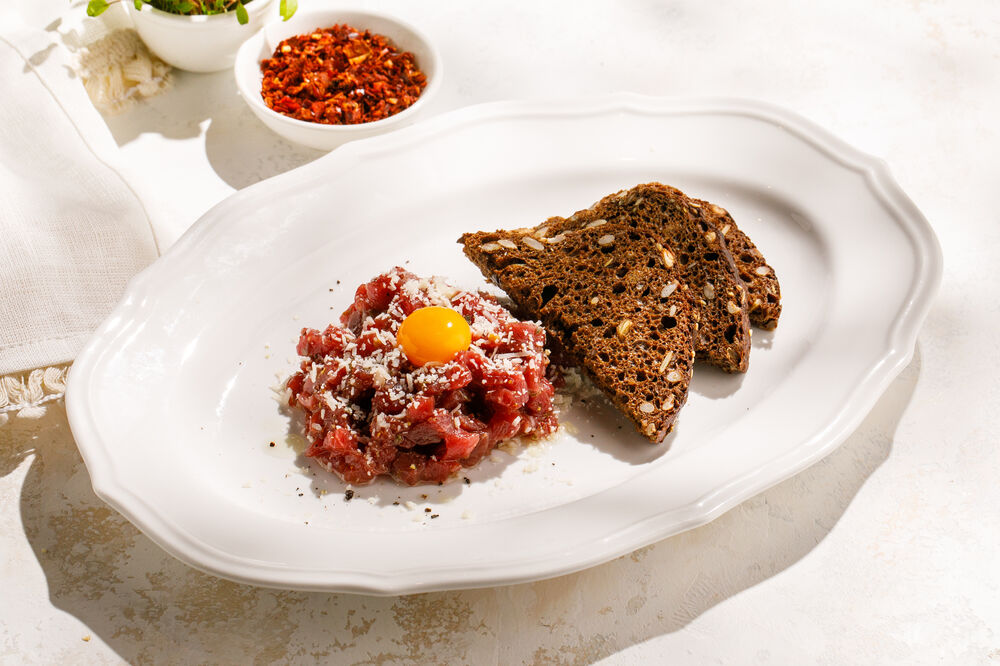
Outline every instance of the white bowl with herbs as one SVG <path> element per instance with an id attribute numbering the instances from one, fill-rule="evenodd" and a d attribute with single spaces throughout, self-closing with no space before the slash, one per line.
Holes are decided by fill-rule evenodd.
<path id="1" fill-rule="evenodd" d="M 240 45 L 259 30 L 270 17 L 276 3 L 282 17 L 287 19 L 295 12 L 297 0 L 182 0 L 90 0 L 86 12 L 91 16 L 98 16 L 113 2 L 121 1 L 127 9 L 137 32 L 150 51 L 172 66 L 192 72 L 213 72 L 231 68 Z"/>

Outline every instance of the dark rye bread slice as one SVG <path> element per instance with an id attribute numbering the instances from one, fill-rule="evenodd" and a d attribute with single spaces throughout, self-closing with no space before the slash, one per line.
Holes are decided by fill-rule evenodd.
<path id="1" fill-rule="evenodd" d="M 772 330 L 776 328 L 781 311 L 781 295 L 779 282 L 773 268 L 768 264 L 761 253 L 747 235 L 738 228 L 731 215 L 724 208 L 706 201 L 692 199 L 693 203 L 702 207 L 725 239 L 725 243 L 733 258 L 740 277 L 747 284 L 749 310 L 748 315 L 751 324 L 766 330 Z"/>
<path id="2" fill-rule="evenodd" d="M 546 234 L 546 228 L 563 220 L 557 217 L 532 229 L 464 234 L 460 240 L 469 259 L 513 300 L 521 314 L 542 320 L 554 342 L 581 368 L 618 409 L 632 420 L 638 431 L 654 442 L 661 442 L 672 427 L 677 413 L 686 401 L 694 360 L 694 340 L 698 316 L 677 266 L 666 270 L 662 265 L 662 246 L 649 236 L 613 236 L 601 227 L 574 229 L 553 237 Z"/>
<path id="3" fill-rule="evenodd" d="M 746 286 L 740 278 L 733 259 L 725 244 L 722 234 L 700 205 L 696 205 L 679 190 L 659 183 L 648 183 L 604 197 L 588 209 L 579 211 L 561 223 L 550 221 L 548 234 L 556 234 L 597 224 L 606 229 L 606 233 L 649 236 L 676 251 L 664 253 L 660 264 L 669 269 L 680 268 L 682 282 L 688 285 L 700 313 L 700 326 L 696 340 L 697 357 L 728 372 L 744 372 L 748 369 L 751 338 L 748 315 Z"/>

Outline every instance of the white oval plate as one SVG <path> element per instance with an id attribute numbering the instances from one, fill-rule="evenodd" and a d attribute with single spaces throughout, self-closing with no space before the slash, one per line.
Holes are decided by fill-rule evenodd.
<path id="1" fill-rule="evenodd" d="M 71 374 L 67 403 L 70 423 L 98 494 L 169 552 L 197 568 L 241 582 L 298 589 L 391 594 L 522 582 L 577 571 L 711 520 L 738 503 L 820 460 L 849 435 L 909 358 L 941 273 L 940 249 L 930 226 L 890 177 L 885 166 L 788 111 L 755 102 L 721 99 L 660 99 L 621 95 L 579 103 L 501 103 L 463 109 L 388 135 L 346 145 L 316 162 L 241 191 L 211 210 L 162 258 L 132 282 L 124 299 L 79 356 Z M 407 489 L 386 481 L 356 489 L 354 501 L 344 501 L 344 485 L 296 454 L 287 442 L 294 426 L 270 389 L 294 367 L 294 341 L 301 326 L 324 327 L 347 305 L 357 284 L 398 263 L 421 275 L 442 274 L 461 287 L 486 285 L 455 243 L 462 231 L 530 226 L 552 214 L 568 214 L 613 191 L 655 179 L 726 207 L 762 250 L 781 278 L 784 312 L 776 332 L 755 334 L 749 373 L 735 378 L 699 365 L 675 432 L 663 446 L 651 446 L 612 412 L 583 405 L 568 412 L 569 431 L 515 456 L 500 453 L 467 474 L 472 483 Z"/>

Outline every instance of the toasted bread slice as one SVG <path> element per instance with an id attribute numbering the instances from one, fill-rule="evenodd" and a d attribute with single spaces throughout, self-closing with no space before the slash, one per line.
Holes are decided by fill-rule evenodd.
<path id="1" fill-rule="evenodd" d="M 650 237 L 673 249 L 662 256 L 661 265 L 668 269 L 680 268 L 680 281 L 688 285 L 696 306 L 700 312 L 700 326 L 696 340 L 697 357 L 728 372 L 746 372 L 749 363 L 750 339 L 746 286 L 740 278 L 723 236 L 703 207 L 693 202 L 679 190 L 659 183 L 650 183 L 604 197 L 588 209 L 579 211 L 561 223 L 550 223 L 548 233 L 556 234 L 597 224 L 606 225 L 606 234 Z"/>
<path id="2" fill-rule="evenodd" d="M 633 421 L 638 431 L 656 443 L 662 440 L 672 428 L 677 413 L 686 401 L 695 355 L 694 342 L 699 317 L 679 264 L 663 266 L 663 252 L 673 252 L 649 234 L 629 233 L 624 226 L 612 233 L 605 225 L 580 225 L 552 235 L 550 229 L 567 225 L 563 218 L 553 218 L 536 228 L 464 234 L 460 240 L 469 259 L 489 278 L 511 297 L 521 314 L 541 319 L 556 344 L 582 369 L 620 411 Z"/>
<path id="3" fill-rule="evenodd" d="M 775 272 L 748 236 L 738 228 L 731 215 L 723 207 L 701 200 L 691 200 L 702 207 L 725 239 L 725 243 L 733 258 L 740 277 L 747 284 L 750 324 L 766 330 L 773 330 L 777 325 L 781 312 L 781 297 L 780 286 Z"/>

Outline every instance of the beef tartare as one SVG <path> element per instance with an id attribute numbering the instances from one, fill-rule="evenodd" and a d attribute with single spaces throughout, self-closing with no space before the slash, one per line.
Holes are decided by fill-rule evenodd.
<path id="1" fill-rule="evenodd" d="M 358 288 L 352 305 L 340 317 L 341 326 L 329 325 L 325 330 L 303 329 L 296 349 L 303 359 L 300 370 L 289 379 L 290 405 L 304 410 L 306 435 L 310 445 L 305 453 L 350 484 L 363 484 L 386 474 L 408 485 L 443 482 L 464 467 L 473 466 L 504 440 L 516 437 L 545 437 L 558 428 L 553 406 L 554 387 L 546 377 L 545 331 L 538 323 L 518 321 L 490 295 L 456 290 L 437 278 L 423 279 L 397 266 Z"/>

